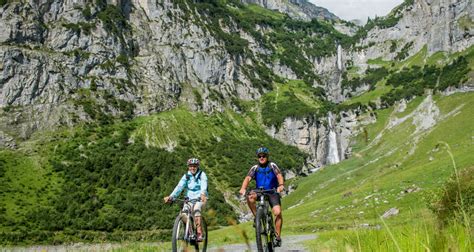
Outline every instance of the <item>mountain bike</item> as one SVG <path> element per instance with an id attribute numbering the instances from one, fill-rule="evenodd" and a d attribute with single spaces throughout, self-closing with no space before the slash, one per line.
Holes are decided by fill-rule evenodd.
<path id="1" fill-rule="evenodd" d="M 276 242 L 275 226 L 274 225 L 273 217 L 268 198 L 268 194 L 272 194 L 277 192 L 273 189 L 269 190 L 265 190 L 262 188 L 251 190 L 251 192 L 256 192 L 257 196 L 256 217 L 255 221 L 256 237 L 257 248 L 259 252 L 270 252 L 274 251 L 274 242 Z"/>
<path id="2" fill-rule="evenodd" d="M 204 217 L 201 215 L 202 241 L 200 242 L 197 241 L 197 228 L 195 224 L 195 218 L 193 212 L 194 204 L 200 200 L 189 200 L 187 197 L 183 200 L 179 199 L 175 199 L 175 201 L 183 202 L 183 208 L 177 216 L 175 220 L 173 229 L 172 238 L 172 252 L 189 251 L 190 248 L 194 247 L 195 251 L 206 251 L 207 247 L 208 239 L 208 235 L 207 224 Z"/>

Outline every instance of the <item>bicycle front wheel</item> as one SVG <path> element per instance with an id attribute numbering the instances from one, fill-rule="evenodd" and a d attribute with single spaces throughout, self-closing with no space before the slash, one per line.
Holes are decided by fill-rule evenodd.
<path id="1" fill-rule="evenodd" d="M 175 252 L 187 251 L 188 244 L 188 240 L 186 236 L 186 224 L 181 214 L 179 214 L 176 218 L 174 224 L 172 236 L 172 251 Z"/>
<path id="2" fill-rule="evenodd" d="M 265 252 L 270 251 L 268 245 L 268 240 L 267 242 L 268 237 L 268 233 L 266 219 L 265 213 L 264 209 L 260 207 L 260 208 L 257 209 L 256 220 L 256 238 L 257 248 L 259 252 Z"/>

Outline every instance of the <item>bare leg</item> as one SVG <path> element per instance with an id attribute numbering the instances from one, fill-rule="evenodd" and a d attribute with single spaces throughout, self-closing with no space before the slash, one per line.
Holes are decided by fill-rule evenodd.
<path id="1" fill-rule="evenodd" d="M 275 217 L 275 223 L 276 233 L 277 237 L 280 237 L 281 233 L 282 224 L 283 220 L 282 217 L 282 213 L 280 205 L 277 205 L 273 207 L 272 210 Z"/>
<path id="2" fill-rule="evenodd" d="M 201 219 L 201 217 L 199 216 L 195 216 L 195 223 L 197 231 L 198 236 L 200 234 L 202 234 Z"/>
<path id="3" fill-rule="evenodd" d="M 248 205 L 254 216 L 256 216 L 256 193 L 253 192 L 248 196 L 247 201 Z"/>
<path id="4" fill-rule="evenodd" d="M 200 235 L 202 235 L 201 214 L 202 209 L 203 211 L 204 206 L 205 205 L 200 202 L 196 202 L 198 203 L 195 203 L 193 208 L 195 220 L 196 229 L 198 237 Z"/>

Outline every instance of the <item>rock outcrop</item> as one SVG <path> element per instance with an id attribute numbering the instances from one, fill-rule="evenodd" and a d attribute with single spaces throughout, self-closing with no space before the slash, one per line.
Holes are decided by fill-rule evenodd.
<path id="1" fill-rule="evenodd" d="M 384 60 L 394 60 L 403 50 L 407 51 L 406 56 L 412 55 L 418 52 L 426 46 L 429 55 L 439 51 L 450 52 L 450 53 L 460 51 L 466 49 L 474 44 L 474 28 L 473 15 L 474 11 L 472 1 L 468 0 L 460 0 L 456 1 L 444 0 L 413 0 L 413 4 L 404 4 L 395 9 L 390 15 L 399 18 L 398 22 L 391 27 L 385 28 L 376 27 L 368 32 L 367 37 L 359 45 L 363 47 L 369 47 L 361 51 L 355 52 L 349 56 L 356 65 L 365 66 L 368 59 L 373 59 L 380 58 Z"/>
<path id="2" fill-rule="evenodd" d="M 306 0 L 290 0 L 286 1 L 278 0 L 242 0 L 242 2 L 249 4 L 257 4 L 265 8 L 272 10 L 276 10 L 280 12 L 288 14 L 291 17 L 309 21 L 312 19 L 329 20 L 336 21 L 340 19 L 335 15 L 324 8 L 316 6 L 310 3 Z"/>
<path id="3" fill-rule="evenodd" d="M 370 114 L 362 114 L 360 110 L 353 110 L 349 111 L 344 111 L 335 116 L 331 115 L 326 118 L 320 118 L 312 117 L 299 120 L 291 118 L 286 118 L 281 127 L 277 129 L 273 127 L 266 130 L 268 134 L 281 141 L 296 147 L 308 154 L 309 154 L 307 172 L 314 171 L 327 164 L 333 164 L 345 159 L 351 155 L 350 143 L 352 137 L 361 131 L 361 126 L 375 122 L 376 118 Z"/>

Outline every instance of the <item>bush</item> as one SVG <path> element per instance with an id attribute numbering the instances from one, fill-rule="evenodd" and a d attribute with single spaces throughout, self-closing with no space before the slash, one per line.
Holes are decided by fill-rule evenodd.
<path id="1" fill-rule="evenodd" d="M 265 125 L 269 126 L 273 125 L 279 128 L 279 127 L 287 117 L 297 118 L 301 118 L 305 117 L 310 116 L 316 112 L 316 109 L 309 106 L 297 98 L 295 94 L 288 91 L 286 91 L 281 94 L 277 101 L 275 96 L 265 96 L 263 99 L 263 105 L 262 109 L 263 121 Z"/>
<path id="2" fill-rule="evenodd" d="M 413 44 L 413 41 L 407 43 L 396 56 L 395 59 L 396 60 L 400 61 L 404 59 L 409 56 L 408 51 L 412 48 Z"/>
<path id="3" fill-rule="evenodd" d="M 443 225 L 448 223 L 452 220 L 455 220 L 461 223 L 468 224 L 472 227 L 474 225 L 473 221 L 474 213 L 474 166 L 470 167 L 460 171 L 458 175 L 454 174 L 449 178 L 444 187 L 431 206 L 432 211 L 436 214 L 439 220 Z"/>
<path id="4" fill-rule="evenodd" d="M 359 87 L 363 85 L 368 85 L 371 89 L 375 87 L 376 83 L 381 80 L 386 76 L 388 76 L 389 73 L 387 69 L 383 67 L 379 68 L 368 68 L 365 73 L 366 74 L 363 78 L 355 77 L 349 80 L 346 71 L 344 74 L 343 72 L 342 88 L 345 89 L 350 89 L 354 91 Z"/>

